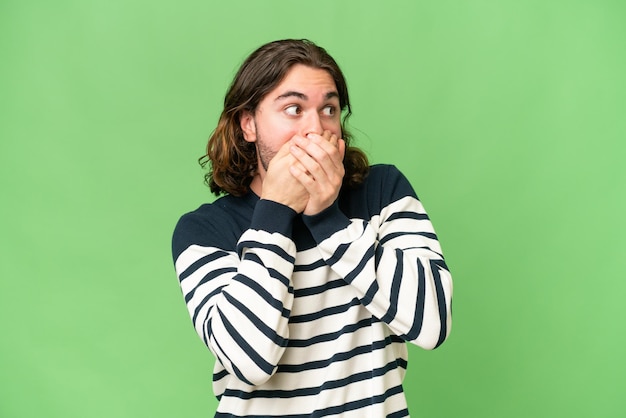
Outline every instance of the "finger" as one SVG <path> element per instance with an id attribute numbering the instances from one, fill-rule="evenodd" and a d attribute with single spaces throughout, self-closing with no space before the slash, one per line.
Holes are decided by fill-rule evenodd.
<path id="1" fill-rule="evenodd" d="M 294 167 L 303 172 L 307 175 L 310 176 L 312 176 L 312 174 L 303 166 L 301 162 L 296 159 L 296 158 L 292 156 L 293 160 L 292 165 L 291 163 L 290 167 Z"/>
<path id="2" fill-rule="evenodd" d="M 334 146 L 336 146 L 338 138 L 337 135 L 328 130 L 325 130 L 321 135 L 313 133 L 310 133 L 305 136 L 310 139 L 315 139 L 316 141 L 329 143 Z"/>
<path id="3" fill-rule="evenodd" d="M 332 145 L 336 147 L 337 147 L 338 141 L 339 138 L 334 134 L 332 134 L 328 142 Z"/>
<path id="4" fill-rule="evenodd" d="M 311 135 L 306 137 L 311 141 L 302 140 L 296 141 L 296 144 L 302 148 L 321 164 L 323 165 L 323 160 L 328 159 L 331 161 L 336 168 L 343 167 L 343 155 L 340 154 L 338 147 L 338 143 L 339 139 L 333 134 L 330 138 L 332 142 L 322 140 L 320 136 Z"/>
<path id="5" fill-rule="evenodd" d="M 335 185 L 342 182 L 344 171 L 339 150 L 327 144 L 336 155 L 335 158 L 331 158 L 318 144 L 302 141 L 296 141 L 291 150 L 292 154 L 306 169 L 311 175 L 314 180 L 319 183 L 319 187 L 327 187 L 330 185 Z M 304 145 L 299 146 L 298 142 Z M 338 160 L 339 162 L 333 161 Z"/>
<path id="6" fill-rule="evenodd" d="M 336 146 L 337 138 L 337 136 L 330 131 L 329 130 L 325 130 L 322 135 L 322 138 L 327 142 L 334 146 Z"/>
<path id="7" fill-rule="evenodd" d="M 316 185 L 316 181 L 296 164 L 289 166 L 289 170 L 292 176 L 302 184 L 302 185 L 309 194 L 314 194 L 317 192 Z"/>
<path id="8" fill-rule="evenodd" d="M 294 145 L 302 150 L 312 158 L 312 159 L 321 164 L 323 160 L 331 158 L 331 154 L 334 147 L 321 136 L 317 135 L 315 136 L 299 137 L 295 139 Z"/>
<path id="9" fill-rule="evenodd" d="M 289 158 L 288 165 L 295 165 L 299 169 L 304 172 L 310 175 L 305 167 L 295 158 L 291 152 L 291 148 L 294 142 L 293 141 L 289 141 L 284 144 L 281 147 L 279 151 L 274 158 L 278 157 Z"/>
<path id="10" fill-rule="evenodd" d="M 337 144 L 339 153 L 341 157 L 342 163 L 345 156 L 346 146 L 345 140 L 341 139 L 338 139 L 338 143 Z"/>
<path id="11" fill-rule="evenodd" d="M 296 163 L 291 165 L 299 169 L 299 170 L 309 174 L 314 177 L 320 177 L 320 170 L 323 170 L 317 161 L 303 149 L 296 144 L 292 144 L 290 148 L 291 155 L 295 159 Z"/>
<path id="12" fill-rule="evenodd" d="M 288 141 L 287 143 L 283 144 L 279 149 L 272 160 L 282 158 L 290 154 L 290 149 Z"/>

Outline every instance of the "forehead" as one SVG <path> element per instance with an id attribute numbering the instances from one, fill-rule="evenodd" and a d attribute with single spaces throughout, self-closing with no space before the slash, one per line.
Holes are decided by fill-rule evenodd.
<path id="1" fill-rule="evenodd" d="M 273 99 L 289 91 L 302 93 L 307 95 L 312 95 L 318 93 L 324 96 L 332 92 L 337 92 L 337 88 L 333 78 L 328 71 L 321 69 L 307 66 L 300 64 L 296 64 L 290 68 L 283 79 L 267 96 Z"/>

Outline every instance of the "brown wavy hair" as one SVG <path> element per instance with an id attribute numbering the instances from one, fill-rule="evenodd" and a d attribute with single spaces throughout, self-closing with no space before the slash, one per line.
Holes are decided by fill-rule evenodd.
<path id="1" fill-rule="evenodd" d="M 260 47 L 247 58 L 239 69 L 226 94 L 224 101 L 224 107 L 215 130 L 209 138 L 206 154 L 198 160 L 204 168 L 209 161 L 212 169 L 205 175 L 205 181 L 215 195 L 227 193 L 237 196 L 245 195 L 249 190 L 249 186 L 257 171 L 257 159 L 255 143 L 245 142 L 239 119 L 244 112 L 254 113 L 260 101 L 282 81 L 293 65 L 300 64 L 327 71 L 332 77 L 338 90 L 340 106 L 343 113 L 341 122 L 342 136 L 346 144 L 344 163 L 345 173 L 343 185 L 349 187 L 361 184 L 369 171 L 369 164 L 366 155 L 359 149 L 350 145 L 351 135 L 345 127 L 351 111 L 347 86 L 344 76 L 334 59 L 321 47 L 308 40 L 285 39 L 268 43 Z"/>

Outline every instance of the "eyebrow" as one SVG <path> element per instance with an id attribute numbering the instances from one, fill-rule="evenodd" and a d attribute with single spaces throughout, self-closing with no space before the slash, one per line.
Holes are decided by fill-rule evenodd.
<path id="1" fill-rule="evenodd" d="M 276 97 L 275 100 L 276 101 L 291 97 L 295 97 L 305 101 L 308 100 L 308 96 L 300 92 L 294 91 L 288 91 Z M 328 100 L 332 98 L 338 98 L 339 100 L 339 95 L 336 91 L 333 91 L 326 93 L 325 98 L 323 99 Z"/>

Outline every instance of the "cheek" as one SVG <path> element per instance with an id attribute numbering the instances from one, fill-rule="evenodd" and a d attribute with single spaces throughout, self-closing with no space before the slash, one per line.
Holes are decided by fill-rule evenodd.
<path id="1" fill-rule="evenodd" d="M 297 127 L 284 123 L 283 121 L 269 120 L 263 126 L 261 132 L 264 143 L 273 149 L 278 150 L 281 146 L 292 138 L 297 132 Z"/>
<path id="2" fill-rule="evenodd" d="M 291 140 L 293 137 L 299 133 L 297 127 L 283 126 L 275 131 L 275 140 L 278 146 L 279 147 L 283 145 L 287 142 Z"/>

